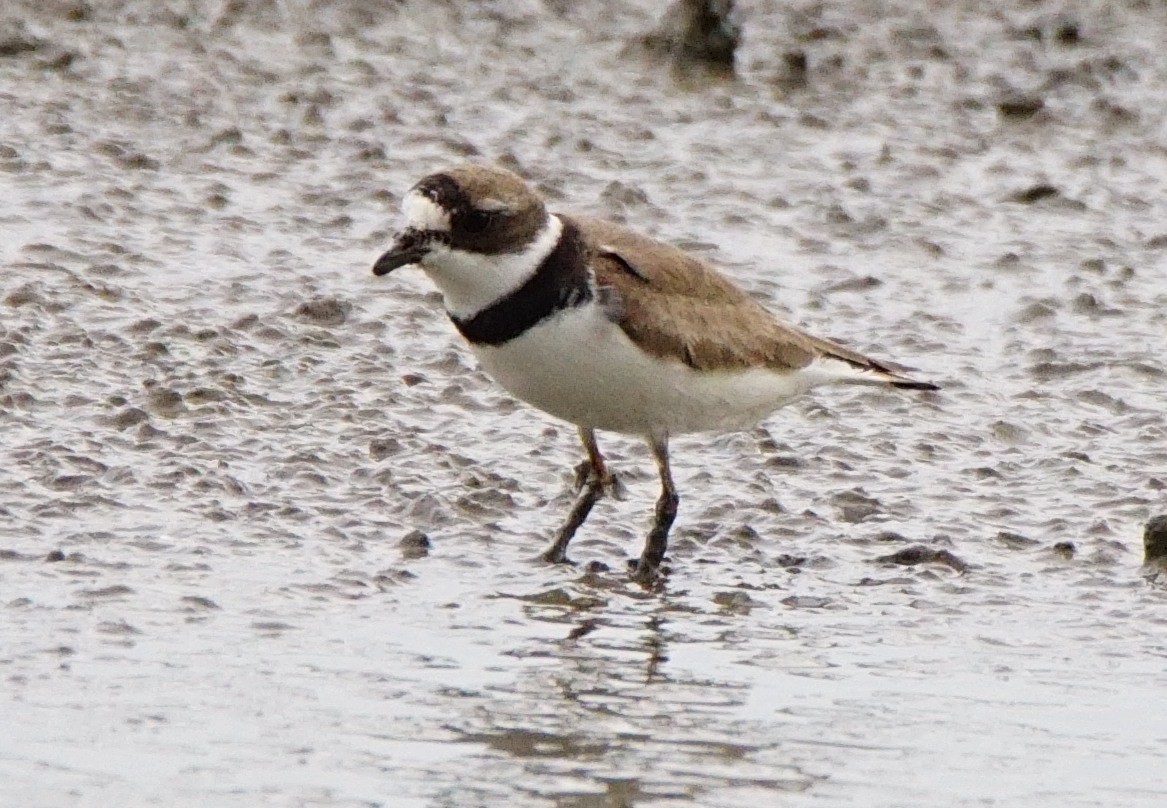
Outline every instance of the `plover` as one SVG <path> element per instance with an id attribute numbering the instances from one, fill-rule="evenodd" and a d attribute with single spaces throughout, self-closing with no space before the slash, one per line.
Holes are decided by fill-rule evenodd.
<path id="1" fill-rule="evenodd" d="M 674 434 L 745 429 L 810 389 L 830 383 L 866 384 L 929 391 L 938 386 L 909 377 L 901 366 L 874 359 L 780 321 L 709 264 L 679 249 L 604 220 L 549 212 L 540 196 L 515 173 L 493 167 L 459 166 L 423 177 L 403 198 L 404 227 L 372 269 L 379 277 L 408 264 L 419 264 L 441 291 L 447 313 L 485 370 L 512 395 L 576 427 L 587 455 L 578 478 L 579 496 L 542 559 L 563 563 L 572 537 L 604 493 L 614 493 L 617 483 L 596 442 L 597 429 L 641 436 L 647 441 L 659 471 L 661 487 L 653 522 L 634 573 L 637 580 L 652 581 L 663 558 L 679 500 L 670 471 L 668 441 Z"/>

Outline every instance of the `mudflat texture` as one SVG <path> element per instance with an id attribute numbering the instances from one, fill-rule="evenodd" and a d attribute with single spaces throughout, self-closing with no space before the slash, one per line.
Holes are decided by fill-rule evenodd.
<path id="1" fill-rule="evenodd" d="M 1167 508 L 1167 120 L 1167 8 L 1156 2 L 741 2 L 736 78 L 683 70 L 637 49 L 665 5 L 651 2 L 7 1 L 0 17 L 0 801 L 13 806 L 509 806 L 535 808 L 806 806 L 1162 806 L 1167 800 L 1167 589 L 1142 563 L 1143 524 Z M 873 354 L 917 366 L 942 394 L 827 389 L 745 433 L 674 441 L 674 472 L 683 497 L 664 585 L 654 592 L 628 582 L 623 559 L 638 553 L 657 487 L 651 459 L 636 440 L 600 435 L 630 494 L 601 504 L 572 547 L 575 568 L 534 562 L 569 503 L 575 432 L 510 399 L 477 371 L 420 271 L 374 279 L 369 268 L 395 229 L 399 196 L 418 177 L 463 158 L 501 162 L 535 180 L 556 208 L 616 218 L 700 252 L 780 315 Z"/>

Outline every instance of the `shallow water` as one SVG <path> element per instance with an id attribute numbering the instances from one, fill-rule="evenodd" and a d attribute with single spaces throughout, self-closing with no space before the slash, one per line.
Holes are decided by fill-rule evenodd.
<path id="1" fill-rule="evenodd" d="M 657 16 L 656 4 L 448 4 L 107 3 L 6 5 L 0 61 L 0 279 L 0 525 L 0 668 L 5 678 L 0 745 L 0 805 L 616 806 L 883 805 L 1161 806 L 1167 795 L 1165 588 L 1140 567 L 1142 523 L 1165 508 L 1167 425 L 1163 413 L 1167 227 L 1166 11 L 1153 4 L 954 4 L 922 13 L 919 4 L 741 5 L 746 36 L 737 81 L 678 75 L 625 49 Z M 827 389 L 743 434 L 676 439 L 672 457 L 682 500 L 664 587 L 649 592 L 627 581 L 622 560 L 637 553 L 656 493 L 652 461 L 636 440 L 600 436 L 630 491 L 626 501 L 601 503 L 573 545 L 573 558 L 611 568 L 549 567 L 533 562 L 569 503 L 574 431 L 514 402 L 476 371 L 420 272 L 375 279 L 368 269 L 395 227 L 397 198 L 417 176 L 465 157 L 501 161 L 536 179 L 555 206 L 623 219 L 710 256 L 778 313 L 872 353 L 912 364 L 946 388 L 937 396 Z M 1017 92 L 1042 98 L 1044 108 L 1021 120 L 997 107 Z M 790 80 L 781 54 L 801 48 L 810 60 L 806 86 Z M 914 565 L 883 560 L 916 546 L 952 554 Z"/>

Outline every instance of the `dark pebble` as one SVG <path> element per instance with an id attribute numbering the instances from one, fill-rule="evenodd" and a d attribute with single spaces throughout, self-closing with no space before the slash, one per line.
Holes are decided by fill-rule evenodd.
<path id="1" fill-rule="evenodd" d="M 130 407 L 123 410 L 113 417 L 110 422 L 116 428 L 123 429 L 133 426 L 148 420 L 149 416 L 144 410 L 136 407 Z"/>
<path id="2" fill-rule="evenodd" d="M 78 2 L 66 3 L 62 11 L 65 19 L 72 22 L 82 22 L 90 20 L 93 16 L 93 9 L 90 3 L 85 0 L 78 0 Z"/>
<path id="3" fill-rule="evenodd" d="M 10 57 L 17 56 L 37 51 L 42 48 L 42 43 L 35 39 L 19 35 L 11 35 L 0 40 L 0 57 Z"/>
<path id="4" fill-rule="evenodd" d="M 1044 108 L 1044 102 L 1040 97 L 1032 96 L 1012 96 L 998 102 L 997 107 L 999 112 L 1003 117 L 1016 120 L 1028 119 Z"/>
<path id="5" fill-rule="evenodd" d="M 628 185 L 619 181 L 612 181 L 601 193 L 601 198 L 619 205 L 634 206 L 648 204 L 648 195 L 641 188 Z"/>
<path id="6" fill-rule="evenodd" d="M 845 491 L 831 497 L 831 504 L 839 509 L 839 517 L 842 521 L 853 524 L 861 522 L 872 516 L 882 512 L 881 503 L 876 499 L 867 496 L 858 491 Z"/>
<path id="7" fill-rule="evenodd" d="M 734 56 L 741 39 L 740 27 L 730 19 L 733 11 L 733 0 L 677 0 L 664 12 L 657 30 L 643 38 L 642 42 L 649 50 L 667 53 L 679 64 L 699 63 L 731 70 L 734 66 Z"/>
<path id="8" fill-rule="evenodd" d="M 994 262 L 994 266 L 1001 269 L 1011 269 L 1016 267 L 1022 262 L 1020 257 L 1017 253 L 1009 251 L 1005 253 Z"/>
<path id="9" fill-rule="evenodd" d="M 337 326 L 343 324 L 347 319 L 352 309 L 352 305 L 346 301 L 331 297 L 323 297 L 304 302 L 295 310 L 295 314 L 301 318 L 323 326 Z"/>
<path id="10" fill-rule="evenodd" d="M 714 604 L 727 612 L 737 614 L 748 614 L 757 603 L 746 592 L 738 591 L 716 592 L 712 599 Z"/>
<path id="11" fill-rule="evenodd" d="M 967 563 L 960 559 L 954 554 L 945 549 L 936 550 L 918 545 L 914 545 L 891 554 L 879 557 L 874 560 L 878 563 L 888 563 L 907 566 L 929 563 L 937 563 L 946 565 L 958 572 L 965 572 L 968 568 Z"/>
<path id="12" fill-rule="evenodd" d="M 185 596 L 181 598 L 181 602 L 189 608 L 196 610 L 219 610 L 221 607 L 211 599 L 201 596 Z"/>
<path id="13" fill-rule="evenodd" d="M 1058 196 L 1060 192 L 1057 188 L 1050 184 L 1042 183 L 1030 187 L 1014 193 L 1009 197 L 1013 201 L 1027 204 L 1031 204 L 1048 198 Z"/>
<path id="14" fill-rule="evenodd" d="M 1167 557 L 1167 515 L 1159 515 L 1148 521 L 1144 531 L 1144 562 L 1158 561 Z"/>
<path id="15" fill-rule="evenodd" d="M 140 152 L 129 152 L 117 158 L 119 163 L 122 167 L 133 169 L 156 170 L 161 166 L 159 161 L 151 157 Z"/>
<path id="16" fill-rule="evenodd" d="M 424 532 L 415 529 L 411 531 L 399 540 L 398 545 L 402 552 L 404 558 L 409 559 L 421 558 L 427 556 L 431 545 L 430 539 Z"/>
<path id="17" fill-rule="evenodd" d="M 1081 35 L 1079 27 L 1076 23 L 1070 22 L 1063 22 L 1056 27 L 1053 33 L 1053 39 L 1058 45 L 1069 46 L 1080 44 L 1081 40 Z"/>
<path id="18" fill-rule="evenodd" d="M 388 438 L 386 439 L 375 439 L 370 442 L 369 453 L 373 460 L 378 461 L 397 454 L 401 452 L 403 448 L 400 442 L 394 438 Z"/>
<path id="19" fill-rule="evenodd" d="M 1000 543 L 1011 549 L 1027 549 L 1039 544 L 1038 540 L 1032 539 L 1023 535 L 1007 531 L 999 531 L 995 539 Z"/>
<path id="20" fill-rule="evenodd" d="M 803 86 L 807 83 L 809 63 L 807 53 L 801 49 L 783 53 L 782 60 L 785 70 L 784 81 L 791 86 Z"/>

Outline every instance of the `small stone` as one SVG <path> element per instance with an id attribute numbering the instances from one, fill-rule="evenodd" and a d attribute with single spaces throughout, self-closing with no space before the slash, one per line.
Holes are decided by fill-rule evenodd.
<path id="1" fill-rule="evenodd" d="M 1148 521 L 1144 531 L 1144 562 L 1147 563 L 1167 558 L 1167 515 L 1159 515 Z"/>
<path id="2" fill-rule="evenodd" d="M 44 304 L 45 300 L 36 287 L 32 284 L 26 284 L 7 295 L 4 299 L 4 303 L 14 308 L 32 304 Z"/>
<path id="3" fill-rule="evenodd" d="M 997 105 L 998 110 L 1002 117 L 1017 120 L 1021 120 L 1031 118 L 1044 108 L 1044 101 L 1038 96 L 1014 95 L 1000 100 Z"/>
<path id="4" fill-rule="evenodd" d="M 1032 204 L 1047 198 L 1059 196 L 1060 192 L 1056 187 L 1047 183 L 1041 183 L 1016 192 L 1010 196 L 1011 201 L 1019 202 L 1025 204 Z"/>
<path id="5" fill-rule="evenodd" d="M 151 412 L 162 415 L 172 416 L 184 410 L 185 406 L 182 395 L 175 390 L 152 384 L 147 386 L 148 393 L 146 399 Z"/>
<path id="6" fill-rule="evenodd" d="M 807 596 L 792 595 L 782 600 L 781 603 L 791 608 L 806 609 L 818 609 L 827 607 L 830 603 L 829 597 Z"/>
<path id="7" fill-rule="evenodd" d="M 161 165 L 158 160 L 140 152 L 132 151 L 121 156 L 118 161 L 121 166 L 132 169 L 157 170 Z"/>
<path id="8" fill-rule="evenodd" d="M 67 3 L 63 9 L 63 15 L 66 20 L 73 22 L 82 22 L 90 20 L 93 15 L 93 9 L 90 3 L 85 0 L 78 0 L 77 2 Z"/>
<path id="9" fill-rule="evenodd" d="M 41 49 L 43 43 L 34 38 L 18 34 L 14 34 L 0 38 L 0 57 L 12 57 L 34 52 Z"/>
<path id="10" fill-rule="evenodd" d="M 785 72 L 782 80 L 791 87 L 801 87 L 807 84 L 809 72 L 809 65 L 807 53 L 802 50 L 793 50 L 783 54 L 782 61 Z"/>
<path id="11" fill-rule="evenodd" d="M 429 537 L 422 531 L 416 529 L 411 531 L 399 540 L 398 545 L 402 552 L 403 557 L 407 559 L 415 559 L 424 557 L 428 555 L 431 544 Z"/>
<path id="12" fill-rule="evenodd" d="M 1032 323 L 1041 320 L 1050 318 L 1056 316 L 1057 310 L 1047 303 L 1043 301 L 1038 301 L 1029 304 L 1020 311 L 1015 318 L 1019 323 Z"/>
<path id="13" fill-rule="evenodd" d="M 946 565 L 958 572 L 965 572 L 968 568 L 968 564 L 949 551 L 944 549 L 936 550 L 919 545 L 915 545 L 885 556 L 874 559 L 878 563 L 888 563 L 907 566 L 929 563 L 936 563 Z"/>
<path id="14" fill-rule="evenodd" d="M 211 599 L 201 596 L 183 596 L 180 600 L 190 610 L 218 610 L 222 608 Z"/>
<path id="15" fill-rule="evenodd" d="M 881 504 L 878 500 L 870 497 L 857 490 L 853 490 L 839 493 L 831 497 L 831 504 L 838 508 L 841 520 L 852 524 L 861 522 L 874 515 L 880 513 L 882 509 Z"/>
<path id="16" fill-rule="evenodd" d="M 999 531 L 996 537 L 996 540 L 1010 549 L 1027 549 L 1039 544 L 1039 541 L 1011 531 Z"/>
<path id="17" fill-rule="evenodd" d="M 1053 39 L 1057 44 L 1065 46 L 1071 46 L 1080 44 L 1081 40 L 1081 34 L 1079 26 L 1073 22 L 1065 21 L 1057 25 L 1053 33 Z"/>
<path id="18" fill-rule="evenodd" d="M 665 10 L 658 29 L 641 40 L 648 50 L 669 54 L 679 64 L 702 63 L 732 71 L 734 67 L 734 57 L 741 38 L 741 27 L 731 19 L 734 9 L 733 0 L 677 0 Z"/>
<path id="19" fill-rule="evenodd" d="M 614 179 L 601 193 L 601 199 L 622 206 L 637 206 L 647 204 L 649 200 L 647 195 L 641 188 L 623 183 Z"/>
<path id="20" fill-rule="evenodd" d="M 158 329 L 162 326 L 162 322 L 153 318 L 146 318 L 137 321 L 127 328 L 128 333 L 137 335 L 146 334 Z"/>
<path id="21" fill-rule="evenodd" d="M 726 591 L 713 594 L 712 602 L 726 612 L 736 614 L 748 614 L 757 603 L 746 592 L 738 591 Z"/>
<path id="22" fill-rule="evenodd" d="M 401 452 L 403 448 L 402 444 L 395 438 L 387 438 L 385 439 L 375 439 L 370 442 L 369 453 L 373 460 L 379 461 L 397 454 Z"/>
<path id="23" fill-rule="evenodd" d="M 310 321 L 322 326 L 338 326 L 344 324 L 352 310 L 352 304 L 334 297 L 320 297 L 303 303 L 295 309 L 295 314 L 302 319 Z"/>
<path id="24" fill-rule="evenodd" d="M 123 410 L 113 417 L 110 422 L 116 428 L 123 429 L 133 426 L 148 420 L 150 416 L 143 410 L 136 407 L 130 407 Z"/>
<path id="25" fill-rule="evenodd" d="M 183 395 L 184 403 L 195 405 L 200 405 L 212 402 L 224 400 L 227 397 L 225 392 L 214 388 L 204 387 L 199 387 Z"/>

